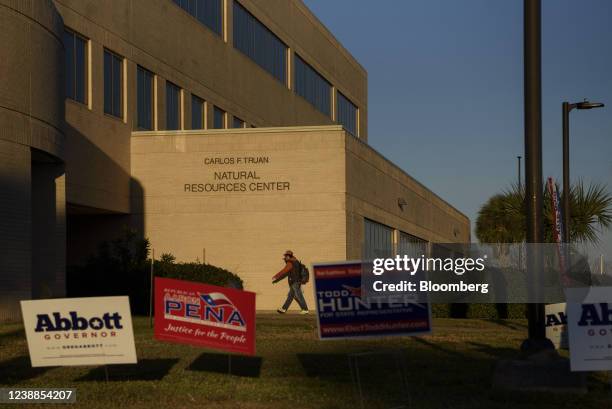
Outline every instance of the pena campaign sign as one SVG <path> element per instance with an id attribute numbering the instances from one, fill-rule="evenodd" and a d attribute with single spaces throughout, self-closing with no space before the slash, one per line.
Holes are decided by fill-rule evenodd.
<path id="1" fill-rule="evenodd" d="M 100 365 L 137 362 L 129 301 L 127 296 L 99 297 L 54 299 L 21 301 L 21 307 L 32 367 L 51 366 Z"/>
<path id="2" fill-rule="evenodd" d="M 358 261 L 318 264 L 313 265 L 314 287 L 320 340 L 382 336 L 422 335 L 431 332 L 430 304 L 417 303 L 408 295 L 387 296 L 378 298 L 374 297 L 361 299 L 361 273 L 362 263 Z"/>
<path id="3" fill-rule="evenodd" d="M 567 326 L 566 303 L 559 303 L 555 304 L 547 304 L 545 307 L 545 313 L 546 319 L 545 324 L 546 332 L 546 336 L 553 344 L 558 349 L 568 349 L 568 337 Z"/>
<path id="4" fill-rule="evenodd" d="M 155 324 L 154 333 L 156 339 L 172 342 L 184 343 L 250 355 L 255 354 L 255 293 L 235 289 L 166 278 L 155 278 Z"/>
<path id="5" fill-rule="evenodd" d="M 567 289 L 567 313 L 571 371 L 607 371 L 612 370 L 612 287 L 592 287 L 588 289 L 581 289 L 577 288 Z M 584 300 L 577 303 L 576 300 Z"/>

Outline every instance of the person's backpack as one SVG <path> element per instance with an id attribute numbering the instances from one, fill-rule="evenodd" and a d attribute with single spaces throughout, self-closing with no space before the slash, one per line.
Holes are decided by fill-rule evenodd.
<path id="1" fill-rule="evenodd" d="M 299 268 L 300 276 L 300 280 L 302 284 L 304 284 L 308 283 L 309 279 L 309 272 L 308 268 L 304 264 L 299 261 L 300 266 Z"/>

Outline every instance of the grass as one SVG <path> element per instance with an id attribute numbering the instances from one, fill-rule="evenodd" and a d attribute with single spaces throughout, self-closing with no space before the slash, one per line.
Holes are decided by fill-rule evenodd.
<path id="1" fill-rule="evenodd" d="M 356 409 L 360 407 L 350 375 L 347 354 L 369 351 L 400 351 L 400 355 L 379 354 L 361 358 L 359 366 L 366 408 L 390 408 L 409 395 L 412 408 L 513 408 L 612 408 L 612 400 L 607 387 L 607 375 L 598 372 L 588 377 L 588 394 L 507 392 L 492 389 L 491 382 L 494 366 L 499 359 L 516 357 L 518 347 L 526 334 L 526 322 L 522 320 L 491 321 L 483 320 L 434 319 L 432 335 L 412 338 L 392 338 L 363 341 L 317 341 L 316 322 L 313 316 L 258 314 L 257 358 L 232 357 L 232 375 L 227 374 L 228 356 L 185 345 L 163 343 L 154 340 L 146 318 L 138 317 L 134 320 L 139 365 L 108 366 L 110 382 L 105 381 L 103 367 L 73 367 L 31 368 L 23 328 L 17 324 L 0 325 L 0 387 L 77 387 L 77 407 L 96 408 L 118 407 L 125 408 L 149 408 L 160 407 L 183 408 L 204 407 L 211 408 L 279 409 L 283 408 Z M 401 387 L 399 365 L 403 362 L 407 370 L 407 387 Z M 39 405 L 46 408 L 53 405 Z"/>

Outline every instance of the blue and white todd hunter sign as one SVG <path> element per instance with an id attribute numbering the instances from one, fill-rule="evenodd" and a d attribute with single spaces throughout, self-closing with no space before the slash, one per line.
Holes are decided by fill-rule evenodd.
<path id="1" fill-rule="evenodd" d="M 98 365 L 104 364 L 137 363 L 129 301 L 127 295 L 117 297 L 96 297 L 21 301 L 21 307 L 32 367 L 45 366 Z"/>
<path id="2" fill-rule="evenodd" d="M 593 287 L 589 289 L 568 289 L 567 315 L 571 366 L 571 371 L 589 371 L 612 370 L 612 287 Z"/>
<path id="3" fill-rule="evenodd" d="M 320 339 L 336 339 L 381 336 L 394 336 L 421 335 L 431 332 L 430 308 L 428 304 L 416 303 L 405 296 L 388 297 L 383 300 L 361 299 L 361 271 L 362 263 L 358 261 L 352 262 L 347 262 L 313 265 L 313 269 L 315 288 L 315 295 Z"/>

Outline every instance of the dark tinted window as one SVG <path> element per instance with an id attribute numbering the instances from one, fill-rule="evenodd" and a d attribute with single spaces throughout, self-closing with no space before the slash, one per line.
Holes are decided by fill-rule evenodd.
<path id="1" fill-rule="evenodd" d="M 200 98 L 192 94 L 192 99 L 191 110 L 192 112 L 191 129 L 204 129 L 204 120 L 203 122 L 204 114 L 204 101 Z"/>
<path id="2" fill-rule="evenodd" d="M 357 136 L 357 107 L 349 100 L 342 94 L 339 91 L 337 94 L 337 122 L 344 126 L 345 129 L 350 133 L 355 136 Z"/>
<path id="3" fill-rule="evenodd" d="M 214 111 L 213 126 L 214 129 L 224 129 L 225 127 L 225 115 L 226 115 L 225 111 L 217 107 L 214 107 Z"/>
<path id="4" fill-rule="evenodd" d="M 107 50 L 104 50 L 104 112 L 117 117 L 122 117 L 122 89 L 123 78 L 122 66 L 123 58 Z"/>
<path id="5" fill-rule="evenodd" d="M 139 66 L 138 65 L 137 72 L 137 127 L 146 130 L 151 130 L 153 123 L 153 107 L 152 102 L 153 92 L 153 74 L 149 71 Z"/>
<path id="6" fill-rule="evenodd" d="M 65 30 L 64 35 L 64 42 L 66 62 L 65 67 L 65 92 L 67 97 L 84 104 L 86 103 L 87 81 L 87 40 L 83 37 L 70 30 Z"/>
<path id="7" fill-rule="evenodd" d="M 234 47 L 239 50 L 272 75 L 282 83 L 286 83 L 286 59 L 287 47 L 283 42 L 258 20 L 236 1 L 233 1 L 233 37 Z"/>
<path id="8" fill-rule="evenodd" d="M 233 119 L 233 128 L 244 128 L 244 126 L 245 122 L 241 119 L 239 118 L 234 116 Z"/>
<path id="9" fill-rule="evenodd" d="M 222 29 L 222 0 L 172 0 L 178 5 L 200 22 L 212 30 L 219 35 L 221 35 Z"/>
<path id="10" fill-rule="evenodd" d="M 323 113 L 329 116 L 331 111 L 331 84 L 295 53 L 295 92 L 301 96 Z"/>
<path id="11" fill-rule="evenodd" d="M 180 88 L 167 80 L 166 85 L 166 130 L 178 130 L 180 127 Z"/>

